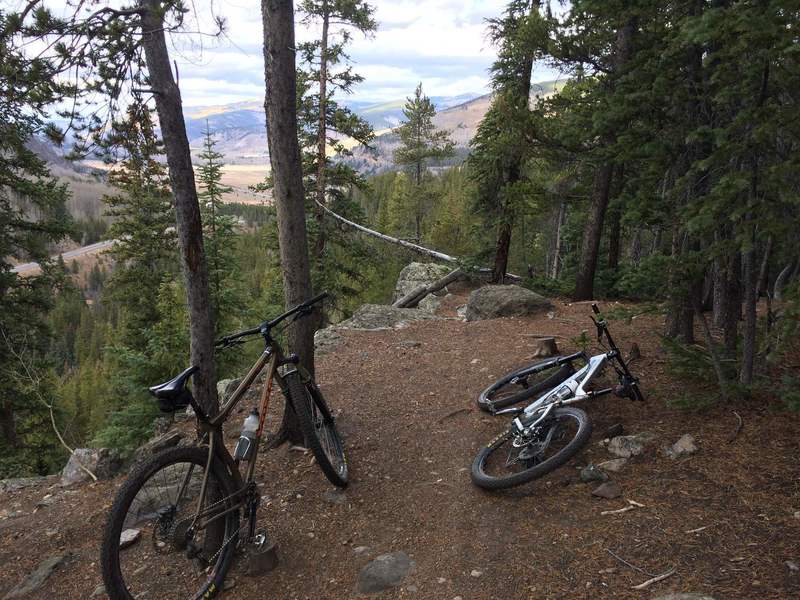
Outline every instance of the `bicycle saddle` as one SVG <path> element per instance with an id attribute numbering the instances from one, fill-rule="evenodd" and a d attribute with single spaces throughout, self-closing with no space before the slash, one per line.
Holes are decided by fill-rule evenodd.
<path id="1" fill-rule="evenodd" d="M 181 398 L 186 390 L 186 384 L 189 378 L 198 370 L 198 366 L 191 366 L 172 379 L 164 383 L 153 386 L 149 388 L 150 393 L 157 398 L 167 400 L 175 400 Z"/>

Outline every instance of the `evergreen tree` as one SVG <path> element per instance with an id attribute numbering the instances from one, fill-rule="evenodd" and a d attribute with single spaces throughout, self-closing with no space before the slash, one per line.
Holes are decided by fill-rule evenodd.
<path id="1" fill-rule="evenodd" d="M 412 98 L 407 98 L 403 111 L 405 119 L 396 130 L 402 146 L 395 152 L 394 159 L 396 164 L 404 166 L 410 171 L 415 188 L 414 190 L 415 198 L 411 206 L 416 238 L 419 242 L 421 238 L 422 220 L 426 212 L 427 204 L 422 184 L 430 161 L 443 159 L 455 155 L 454 145 L 450 138 L 449 132 L 437 129 L 433 123 L 436 112 L 432 101 L 423 93 L 422 84 L 419 83 Z"/>

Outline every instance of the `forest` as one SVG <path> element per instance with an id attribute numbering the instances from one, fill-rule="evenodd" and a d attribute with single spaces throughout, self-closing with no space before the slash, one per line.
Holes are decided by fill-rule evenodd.
<path id="1" fill-rule="evenodd" d="M 449 131 L 434 127 L 435 108 L 422 85 L 408 91 L 392 169 L 369 177 L 350 166 L 354 147 L 368 152 L 376 132 L 343 101 L 364 81 L 347 53 L 354 36 L 381 36 L 373 6 L 360 0 L 263 0 L 266 113 L 271 172 L 255 189 L 273 199 L 257 206 L 224 202 L 223 159 L 209 130 L 199 156 L 190 154 L 168 39 L 192 32 L 191 8 L 179 0 L 138 0 L 127 3 L 69 3 L 66 11 L 54 12 L 40 1 L 0 9 L 0 478 L 56 472 L 75 447 L 111 447 L 128 456 L 151 433 L 159 410 L 145 390 L 189 363 L 201 365 L 193 391 L 203 407 L 216 405 L 216 380 L 239 375 L 253 357 L 242 351 L 214 360 L 213 339 L 254 324 L 325 289 L 336 299 L 323 315 L 290 331 L 287 343 L 313 366 L 313 331 L 346 318 L 364 302 L 389 302 L 397 275 L 415 254 L 351 229 L 329 215 L 329 210 L 367 228 L 457 257 L 464 270 L 487 269 L 492 284 L 513 280 L 545 296 L 570 300 L 634 300 L 641 311 L 665 315 L 662 344 L 681 377 L 715 381 L 715 395 L 703 403 L 746 403 L 765 396 L 792 410 L 800 410 L 797 373 L 787 366 L 800 312 L 800 152 L 799 3 L 791 0 L 682 0 L 670 3 L 576 0 L 564 5 L 544 0 L 513 0 L 486 24 L 487 38 L 497 53 L 490 71 L 491 102 L 464 157 L 456 152 Z M 69 214 L 69 190 L 31 145 L 44 138 L 60 143 L 75 161 L 98 156 L 109 166 L 102 216 L 92 220 Z M 116 239 L 106 261 L 77 278 L 78 267 L 57 258 L 58 244 L 67 240 Z M 316 40 L 294 44 L 294 22 L 315 24 Z M 561 74 L 555 90 L 544 94 L 534 84 L 545 70 Z M 20 276 L 13 266 L 33 260 L 43 267 L 37 276 Z"/>

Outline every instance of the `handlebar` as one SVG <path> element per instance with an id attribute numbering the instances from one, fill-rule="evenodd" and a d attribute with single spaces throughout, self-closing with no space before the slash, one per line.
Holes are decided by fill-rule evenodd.
<path id="1" fill-rule="evenodd" d="M 329 296 L 328 292 L 323 292 L 294 307 L 270 321 L 266 321 L 255 327 L 224 336 L 215 342 L 215 346 L 220 347 L 226 347 L 236 340 L 241 338 L 258 334 L 266 334 L 271 329 L 287 318 L 297 313 L 301 313 L 297 316 L 305 316 L 310 313 L 311 307 Z"/>

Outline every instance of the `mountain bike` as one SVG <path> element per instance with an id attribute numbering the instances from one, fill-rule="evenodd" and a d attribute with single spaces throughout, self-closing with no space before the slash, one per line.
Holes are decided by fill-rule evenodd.
<path id="1" fill-rule="evenodd" d="M 593 303 L 592 310 L 598 318 L 591 317 L 596 326 L 598 343 L 608 342 L 608 351 L 591 357 L 582 351 L 568 356 L 556 357 L 510 373 L 485 390 L 478 399 L 478 406 L 496 415 L 515 415 L 509 427 L 483 447 L 473 461 L 471 469 L 472 480 L 478 486 L 492 491 L 521 485 L 546 474 L 563 465 L 589 441 L 592 428 L 588 415 L 582 410 L 569 405 L 613 393 L 620 397 L 643 401 L 644 397 L 639 387 L 639 380 L 633 376 L 609 332 L 607 321 L 602 316 L 597 305 Z M 599 390 L 588 390 L 587 386 L 600 375 L 608 363 L 612 365 L 618 377 L 619 385 Z M 529 398 L 536 394 L 541 394 L 537 399 L 525 407 L 502 408 Z M 577 361 L 585 361 L 585 365 L 577 371 L 572 364 Z"/>
<path id="2" fill-rule="evenodd" d="M 213 416 L 206 413 L 186 386 L 197 367 L 190 367 L 168 382 L 149 388 L 163 411 L 172 412 L 192 406 L 197 418 L 199 445 L 169 449 L 158 454 L 134 471 L 118 492 L 105 529 L 101 553 L 101 567 L 107 594 L 112 600 L 192 598 L 211 598 L 221 589 L 237 549 L 249 545 L 257 550 L 269 547 L 266 530 L 256 529 L 256 516 L 261 496 L 255 480 L 255 465 L 273 383 L 277 382 L 286 398 L 288 410 L 294 410 L 307 444 L 327 478 L 335 485 L 345 487 L 348 481 L 348 468 L 341 439 L 336 429 L 333 416 L 319 388 L 294 354 L 286 356 L 274 337 L 280 324 L 287 326 L 295 320 L 309 315 L 328 294 L 323 293 L 256 327 L 226 336 L 216 342 L 216 348 L 221 349 L 244 343 L 247 337 L 262 336 L 265 349 L 231 396 Z M 264 368 L 267 374 L 260 398 L 254 435 L 241 438 L 233 457 L 223 442 L 223 424 Z"/>

